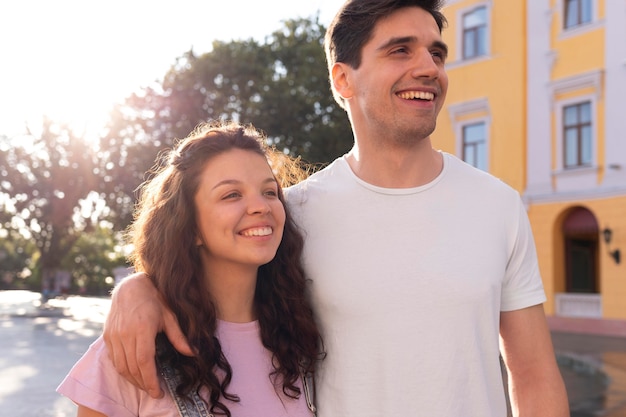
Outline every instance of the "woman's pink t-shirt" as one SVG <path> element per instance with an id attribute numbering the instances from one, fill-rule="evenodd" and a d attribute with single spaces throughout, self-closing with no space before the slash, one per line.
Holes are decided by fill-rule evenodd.
<path id="1" fill-rule="evenodd" d="M 273 370 L 271 363 L 271 354 L 261 343 L 259 326 L 257 321 L 249 323 L 234 323 L 218 321 L 217 334 L 224 354 L 232 367 L 233 375 L 228 391 L 239 396 L 241 402 L 235 403 L 222 399 L 223 403 L 230 409 L 233 417 L 256 417 L 261 416 L 284 417 L 312 417 L 303 394 L 296 400 L 283 395 L 281 386 L 275 387 L 268 374 Z M 166 395 L 160 399 L 153 399 L 118 374 L 108 356 L 106 347 L 101 336 L 93 343 L 85 354 L 75 365 L 57 389 L 59 393 L 71 399 L 76 403 L 92 409 L 111 417 L 124 417 L 137 416 L 148 417 L 179 416 L 176 406 L 163 381 L 160 386 Z"/>

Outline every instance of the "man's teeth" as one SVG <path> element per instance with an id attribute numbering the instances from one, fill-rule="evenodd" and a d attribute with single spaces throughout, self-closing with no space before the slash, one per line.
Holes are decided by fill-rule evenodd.
<path id="1" fill-rule="evenodd" d="M 417 91 L 412 91 L 408 92 L 405 92 L 397 94 L 400 98 L 410 100 L 414 99 L 418 99 L 432 101 L 434 98 L 434 94 L 429 92 Z"/>
<path id="2" fill-rule="evenodd" d="M 241 234 L 245 236 L 266 236 L 271 234 L 272 232 L 272 228 L 270 227 L 262 227 L 264 228 L 249 229 L 242 232 Z"/>

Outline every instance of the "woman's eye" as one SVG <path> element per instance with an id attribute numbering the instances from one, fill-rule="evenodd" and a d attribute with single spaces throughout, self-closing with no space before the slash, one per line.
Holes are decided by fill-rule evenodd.
<path id="1" fill-rule="evenodd" d="M 232 192 L 224 196 L 224 199 L 230 199 L 239 197 L 239 193 L 237 192 Z"/>

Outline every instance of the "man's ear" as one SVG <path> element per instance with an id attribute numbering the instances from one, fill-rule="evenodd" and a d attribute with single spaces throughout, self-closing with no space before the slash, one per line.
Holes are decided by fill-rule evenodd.
<path id="1" fill-rule="evenodd" d="M 333 85 L 334 90 L 344 99 L 349 99 L 353 96 L 353 92 L 351 86 L 351 70 L 350 66 L 344 63 L 338 62 L 332 66 L 331 73 L 331 77 Z"/>

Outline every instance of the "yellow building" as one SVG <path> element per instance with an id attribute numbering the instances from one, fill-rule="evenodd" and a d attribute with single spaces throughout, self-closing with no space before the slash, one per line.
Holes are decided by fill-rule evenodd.
<path id="1" fill-rule="evenodd" d="M 519 191 L 526 205 L 535 236 L 540 266 L 548 299 L 546 308 L 551 324 L 567 330 L 626 335 L 626 239 L 626 2 L 615 0 L 447 0 L 444 11 L 449 23 L 443 38 L 450 48 L 447 66 L 450 82 L 446 105 L 442 111 L 433 141 L 435 145 L 498 177 Z"/>

